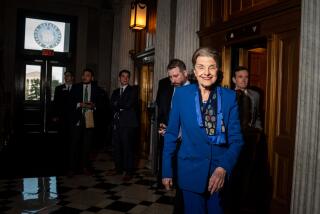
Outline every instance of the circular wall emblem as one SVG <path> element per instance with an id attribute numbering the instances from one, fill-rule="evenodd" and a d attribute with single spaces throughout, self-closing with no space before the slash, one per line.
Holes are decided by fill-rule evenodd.
<path id="1" fill-rule="evenodd" d="M 60 44 L 61 38 L 61 32 L 59 28 L 54 24 L 53 23 L 45 22 L 46 23 L 42 23 L 37 26 L 34 32 L 34 38 L 37 44 L 44 48 L 53 48 Z"/>

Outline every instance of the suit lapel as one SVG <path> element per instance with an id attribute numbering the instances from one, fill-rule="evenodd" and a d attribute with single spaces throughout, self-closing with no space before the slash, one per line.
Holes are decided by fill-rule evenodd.
<path id="1" fill-rule="evenodd" d="M 126 97 L 130 90 L 130 86 L 128 85 L 124 90 L 121 96 L 120 95 L 120 87 L 119 90 L 119 99 L 124 99 Z"/>
<path id="2" fill-rule="evenodd" d="M 171 109 L 172 105 L 172 100 L 174 89 L 174 88 L 172 85 L 168 88 L 166 96 L 164 98 L 166 101 L 167 112 L 169 113 Z M 169 115 L 168 116 L 169 118 Z"/>
<path id="3" fill-rule="evenodd" d="M 96 92 L 96 88 L 91 82 L 91 96 L 90 94 L 91 98 L 91 102 L 95 102 L 96 96 L 95 98 Z"/>
<path id="4" fill-rule="evenodd" d="M 128 92 L 130 90 L 130 86 L 128 85 L 124 90 L 122 96 L 125 96 Z"/>
<path id="5" fill-rule="evenodd" d="M 174 87 L 175 86 L 170 85 L 170 87 L 168 89 L 168 93 L 170 101 L 170 103 L 173 95 Z"/>

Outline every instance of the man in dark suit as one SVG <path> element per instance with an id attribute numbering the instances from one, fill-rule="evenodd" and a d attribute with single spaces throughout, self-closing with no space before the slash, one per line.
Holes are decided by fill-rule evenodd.
<path id="1" fill-rule="evenodd" d="M 53 112 L 54 110 L 54 120 L 59 121 L 57 120 L 62 120 L 65 118 L 63 117 L 67 115 L 68 108 L 66 108 L 66 104 L 68 103 L 70 97 L 70 93 L 73 83 L 74 78 L 73 74 L 69 71 L 66 71 L 64 74 L 64 84 L 63 84 L 56 86 L 54 93 L 54 98 L 53 102 L 54 106 Z"/>
<path id="2" fill-rule="evenodd" d="M 172 97 L 176 87 L 178 87 L 190 84 L 188 80 L 188 74 L 186 70 L 186 67 L 184 62 L 178 59 L 171 59 L 167 67 L 168 77 L 164 78 L 159 81 L 159 85 L 157 93 L 156 101 L 158 108 L 158 115 L 157 119 L 159 130 L 159 138 L 157 148 L 157 156 L 156 154 L 158 165 L 158 173 L 157 177 L 158 183 L 158 187 L 162 186 L 161 182 L 162 176 L 161 172 L 162 170 L 162 155 L 164 139 L 163 139 L 169 119 L 169 115 L 171 108 L 171 103 Z M 177 185 L 177 190 L 174 209 L 174 214 L 183 213 L 183 202 L 181 193 Z M 174 169 L 176 164 L 174 160 Z"/>
<path id="3" fill-rule="evenodd" d="M 237 93 L 239 112 L 239 117 L 244 140 L 244 144 L 239 157 L 232 176 L 231 176 L 228 195 L 229 199 L 234 206 L 228 208 L 231 214 L 236 213 L 240 213 L 246 210 L 253 210 L 257 202 L 259 202 L 258 195 L 255 189 L 259 189 L 260 185 L 257 187 L 253 187 L 260 182 L 258 176 L 257 176 L 262 167 L 257 162 L 257 156 L 263 156 L 257 152 L 261 152 L 259 148 L 262 144 L 261 138 L 263 133 L 262 123 L 260 117 L 260 96 L 258 92 L 248 88 L 249 82 L 249 71 L 247 67 L 240 66 L 235 69 L 234 74 L 232 79 L 235 85 L 235 89 Z"/>
<path id="4" fill-rule="evenodd" d="M 111 105 L 113 113 L 113 128 L 112 143 L 114 151 L 115 170 L 115 174 L 120 174 L 125 172 L 123 179 L 126 180 L 130 180 L 134 169 L 134 154 L 135 132 L 138 125 L 137 111 L 138 107 L 138 92 L 137 88 L 129 85 L 130 73 L 128 70 L 121 70 L 119 73 L 120 88 L 115 89 L 112 94 L 111 99 Z"/>
<path id="5" fill-rule="evenodd" d="M 97 125 L 97 121 L 99 116 L 97 114 L 103 110 L 105 101 L 104 90 L 99 87 L 94 81 L 93 83 L 94 74 L 91 69 L 87 68 L 83 70 L 82 77 L 82 82 L 73 86 L 71 93 L 72 124 L 73 128 L 71 144 L 70 150 L 72 151 L 70 157 L 69 162 L 71 170 L 74 170 L 76 167 L 77 159 L 80 159 L 80 166 L 85 174 L 90 174 L 89 169 L 89 154 L 94 142 L 94 131 Z"/>
<path id="6" fill-rule="evenodd" d="M 57 124 L 61 146 L 61 147 L 63 151 L 63 155 L 62 164 L 67 158 L 69 153 L 70 133 L 70 105 L 69 107 L 70 99 L 70 93 L 73 83 L 74 78 L 73 74 L 69 71 L 64 72 L 64 84 L 63 84 L 56 86 L 54 93 L 53 108 L 53 121 Z"/>
<path id="7" fill-rule="evenodd" d="M 252 128 L 259 129 L 257 130 L 262 130 L 262 124 L 260 114 L 260 97 L 259 93 L 254 90 L 248 88 L 249 78 L 249 73 L 248 68 L 241 66 L 240 66 L 235 69 L 233 78 L 232 79 L 235 85 L 235 90 L 241 90 L 244 94 L 250 98 L 251 104 L 250 110 L 251 114 L 251 120 L 245 125 L 247 125 Z"/>
<path id="8" fill-rule="evenodd" d="M 174 88 L 173 84 L 171 82 L 169 77 L 165 77 L 165 78 L 159 80 L 158 87 L 157 95 L 156 98 L 156 102 L 158 109 L 157 121 L 160 127 L 160 124 L 164 124 L 166 125 L 168 124 L 169 114 L 171 107 L 171 100 Z"/>

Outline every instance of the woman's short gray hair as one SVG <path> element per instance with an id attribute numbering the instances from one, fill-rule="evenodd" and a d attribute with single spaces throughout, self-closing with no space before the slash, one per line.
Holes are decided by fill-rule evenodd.
<path id="1" fill-rule="evenodd" d="M 217 64 L 218 70 L 220 70 L 221 60 L 220 61 L 220 56 L 217 50 L 213 49 L 209 47 L 199 47 L 194 53 L 192 57 L 192 61 L 193 67 L 195 66 L 197 58 L 200 56 L 212 57 L 216 62 Z"/>

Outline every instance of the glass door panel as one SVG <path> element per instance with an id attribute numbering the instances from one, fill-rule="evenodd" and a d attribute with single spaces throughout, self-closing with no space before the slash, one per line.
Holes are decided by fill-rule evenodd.
<path id="1" fill-rule="evenodd" d="M 25 68 L 25 100 L 28 101 L 39 101 L 40 99 L 40 95 L 41 75 L 41 65 L 33 65 L 27 64 Z"/>
<path id="2" fill-rule="evenodd" d="M 52 102 L 54 98 L 54 94 L 56 86 L 60 85 L 64 83 L 64 74 L 66 70 L 66 67 L 60 66 L 52 66 L 52 71 L 51 88 L 51 98 Z"/>
<path id="3" fill-rule="evenodd" d="M 43 77 L 43 71 L 45 67 L 42 60 L 37 61 L 32 61 L 24 63 L 24 100 L 23 123 L 23 128 L 25 132 L 32 133 L 40 133 L 42 130 L 43 121 L 42 116 L 42 103 L 43 91 L 42 87 Z"/>
<path id="4" fill-rule="evenodd" d="M 67 69 L 67 66 L 56 61 L 44 60 L 40 60 L 35 60 L 24 63 L 24 73 L 25 77 L 24 82 L 24 121 L 23 125 L 25 133 L 55 133 L 57 129 L 51 118 L 52 110 L 52 102 L 54 98 L 54 93 L 55 87 L 59 85 L 64 83 L 64 73 Z"/>

